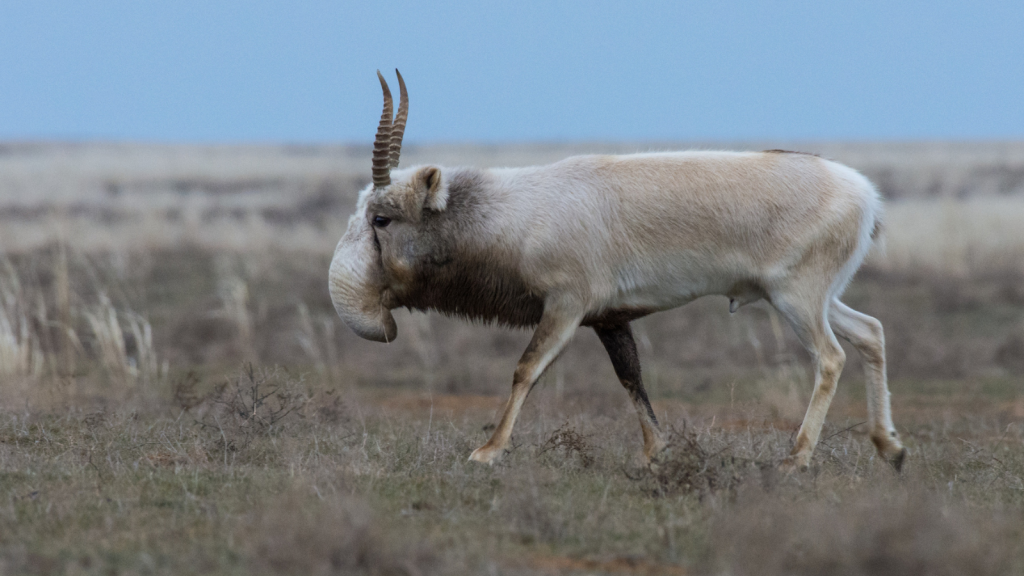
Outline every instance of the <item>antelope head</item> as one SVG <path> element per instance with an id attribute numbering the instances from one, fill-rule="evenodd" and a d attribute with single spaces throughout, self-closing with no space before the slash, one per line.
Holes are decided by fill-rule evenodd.
<path id="1" fill-rule="evenodd" d="M 423 210 L 443 210 L 447 198 L 446 189 L 441 184 L 441 173 L 437 167 L 424 167 L 392 180 L 392 170 L 398 166 L 404 132 L 408 114 L 408 96 L 403 78 L 396 69 L 400 90 L 400 100 L 397 113 L 392 119 L 393 101 L 387 83 L 378 71 L 384 98 L 384 105 L 375 140 L 372 163 L 372 185 L 361 192 L 355 214 L 350 218 L 347 229 L 336 248 L 329 274 L 329 287 L 333 303 L 340 317 L 358 335 L 369 340 L 389 342 L 396 338 L 397 326 L 390 310 L 398 306 L 401 294 L 414 284 L 416 262 L 430 245 L 417 236 Z"/>

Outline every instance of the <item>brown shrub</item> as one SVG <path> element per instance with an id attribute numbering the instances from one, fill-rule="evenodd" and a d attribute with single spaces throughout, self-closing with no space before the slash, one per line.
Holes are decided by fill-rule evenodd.
<path id="1" fill-rule="evenodd" d="M 725 445 L 714 451 L 705 447 L 694 432 L 685 427 L 681 429 L 669 428 L 666 434 L 666 448 L 654 459 L 646 472 L 639 477 L 648 482 L 654 481 L 652 492 L 660 495 L 683 494 L 694 494 L 700 497 L 723 491 L 731 495 L 758 466 L 753 461 L 735 454 L 731 445 Z M 772 468 L 774 463 L 765 463 L 761 467 Z"/>
<path id="2" fill-rule="evenodd" d="M 566 460 L 577 459 L 582 467 L 586 468 L 594 464 L 593 448 L 584 436 L 578 432 L 567 422 L 556 430 L 552 434 L 538 449 L 538 455 L 551 452 L 562 453 Z"/>
<path id="3" fill-rule="evenodd" d="M 280 435 L 297 414 L 310 402 L 311 397 L 300 379 L 292 378 L 280 370 L 256 369 L 249 363 L 238 377 L 228 379 L 203 396 L 197 395 L 196 389 L 198 381 L 193 373 L 176 383 L 173 392 L 175 400 L 182 411 L 194 414 L 195 422 L 210 438 L 213 451 L 244 453 L 254 446 L 255 440 Z"/>

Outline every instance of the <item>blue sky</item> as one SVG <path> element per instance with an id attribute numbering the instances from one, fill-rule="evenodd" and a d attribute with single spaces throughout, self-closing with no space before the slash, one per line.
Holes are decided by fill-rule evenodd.
<path id="1" fill-rule="evenodd" d="M 174 142 L 370 142 L 382 104 L 374 70 L 402 69 L 412 96 L 407 140 L 413 142 L 504 141 L 812 139 L 1024 139 L 1024 2 L 765 1 L 705 2 L 564 2 L 546 1 L 410 2 L 55 0 L 0 0 L 0 140 L 90 139 Z"/>

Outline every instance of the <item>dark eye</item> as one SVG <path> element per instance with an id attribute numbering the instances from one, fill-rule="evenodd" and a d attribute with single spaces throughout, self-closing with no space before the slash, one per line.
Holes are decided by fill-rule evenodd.
<path id="1" fill-rule="evenodd" d="M 373 226 L 381 228 L 387 227 L 390 223 L 392 219 L 382 216 L 375 216 L 373 219 Z"/>

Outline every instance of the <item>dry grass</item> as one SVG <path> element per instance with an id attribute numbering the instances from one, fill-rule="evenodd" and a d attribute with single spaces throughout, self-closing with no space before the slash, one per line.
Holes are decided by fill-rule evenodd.
<path id="1" fill-rule="evenodd" d="M 0 276 L 0 376 L 36 376 L 42 373 L 45 359 L 39 339 L 32 329 L 31 318 L 31 297 L 24 292 L 17 274 L 9 262 L 4 259 L 4 268 Z"/>
<path id="2" fill-rule="evenodd" d="M 973 197 L 961 199 L 912 199 L 890 202 L 886 207 L 883 248 L 873 255 L 869 264 L 887 272 L 902 271 L 927 272 L 965 278 L 994 273 L 1024 276 L 1024 194 L 1015 196 Z"/>
<path id="3" fill-rule="evenodd" d="M 530 334 L 399 312 L 400 338 L 389 346 L 359 340 L 337 321 L 326 290 L 325 271 L 361 176 L 365 151 L 237 149 L 192 150 L 75 148 L 0 152 L 0 417 L 0 573 L 252 574 L 1024 574 L 1024 274 L 1019 220 L 1024 204 L 1012 183 L 1020 164 L 1018 147 L 993 145 L 970 151 L 930 146 L 828 147 L 820 151 L 859 166 L 887 187 L 912 197 L 890 205 L 887 252 L 876 254 L 848 292 L 848 303 L 884 321 L 896 421 L 912 455 L 901 478 L 876 459 L 864 429 L 863 379 L 853 350 L 810 472 L 785 477 L 774 466 L 787 454 L 810 392 L 807 357 L 772 309 L 756 305 L 729 316 L 725 299 L 709 299 L 635 323 L 649 393 L 671 445 L 651 469 L 640 464 L 641 437 L 635 414 L 594 334 L 584 329 L 530 397 L 507 457 L 494 468 L 466 462 L 471 450 L 484 442 Z M 475 150 L 480 164 L 527 163 L 567 154 L 564 147 Z M 452 164 L 466 149 L 439 147 L 416 152 Z M 975 198 L 959 193 L 973 181 L 984 193 Z"/>
<path id="4" fill-rule="evenodd" d="M 6 408 L 0 419 L 0 482 L 8 505 L 0 509 L 0 554 L 6 572 L 368 574 L 550 573 L 554 565 L 567 572 L 631 573 L 630 566 L 649 574 L 936 573 L 1016 573 L 1024 569 L 1024 426 L 995 410 L 968 418 L 905 422 L 903 428 L 915 456 L 905 476 L 897 479 L 885 463 L 875 461 L 869 441 L 855 428 L 830 426 L 811 473 L 786 477 L 769 466 L 784 455 L 789 434 L 753 423 L 742 428 L 713 426 L 699 411 L 691 412 L 689 433 L 678 435 L 670 456 L 652 472 L 635 466 L 640 438 L 623 397 L 617 418 L 603 418 L 594 408 L 574 417 L 541 409 L 517 430 L 517 448 L 496 468 L 466 462 L 467 451 L 484 439 L 479 417 L 453 412 L 383 411 L 367 392 L 346 392 L 340 408 L 333 401 L 341 392 L 277 374 L 304 398 L 269 427 L 240 416 L 212 428 L 195 413 L 223 405 L 249 415 L 259 376 L 242 371 L 238 396 L 214 389 L 180 414 L 181 394 L 156 401 L 129 400 L 112 410 L 50 407 Z M 578 420 L 555 430 L 544 423 L 557 417 Z M 546 447 L 572 445 L 564 454 Z M 226 451 L 224 437 L 237 439 Z M 593 457 L 584 462 L 577 449 Z M 669 426 L 684 424 L 669 416 Z"/>

